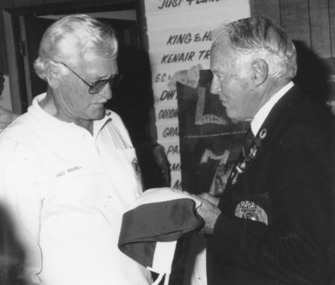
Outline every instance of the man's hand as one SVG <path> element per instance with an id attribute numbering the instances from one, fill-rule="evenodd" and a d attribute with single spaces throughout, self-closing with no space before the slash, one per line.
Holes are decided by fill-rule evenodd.
<path id="1" fill-rule="evenodd" d="M 198 214 L 204 219 L 205 223 L 204 227 L 201 231 L 205 233 L 206 234 L 213 234 L 214 227 L 217 219 L 221 212 L 219 208 L 217 206 L 219 202 L 219 199 L 206 193 L 201 194 L 194 197 L 203 203 L 201 205 L 197 210 Z"/>

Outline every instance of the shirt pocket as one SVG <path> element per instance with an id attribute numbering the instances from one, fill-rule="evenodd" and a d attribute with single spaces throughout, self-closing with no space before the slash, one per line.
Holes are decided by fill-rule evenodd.
<path id="1" fill-rule="evenodd" d="M 102 174 L 98 171 L 83 168 L 79 169 L 75 169 L 69 168 L 60 176 L 55 179 L 56 181 L 55 186 L 51 194 L 50 192 L 49 201 L 53 206 L 61 208 L 77 208 L 96 207 L 102 203 L 101 198 L 102 193 L 100 193 L 102 178 Z"/>

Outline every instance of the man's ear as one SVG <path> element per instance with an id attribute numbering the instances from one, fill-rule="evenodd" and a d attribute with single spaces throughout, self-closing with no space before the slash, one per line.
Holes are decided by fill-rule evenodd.
<path id="1" fill-rule="evenodd" d="M 53 89 L 58 89 L 59 85 L 60 74 L 59 71 L 58 67 L 51 62 L 47 62 L 45 65 L 45 74 L 48 85 Z"/>
<path id="2" fill-rule="evenodd" d="M 264 83 L 268 76 L 268 65 L 266 61 L 262 59 L 257 59 L 252 62 L 253 78 L 256 87 Z"/>

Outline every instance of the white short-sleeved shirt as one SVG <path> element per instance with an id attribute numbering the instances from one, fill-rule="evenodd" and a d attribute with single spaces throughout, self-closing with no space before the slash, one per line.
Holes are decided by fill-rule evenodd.
<path id="1" fill-rule="evenodd" d="M 104 119 L 94 122 L 93 136 L 85 129 L 74 124 L 61 121 L 48 114 L 37 103 L 44 98 L 45 93 L 35 98 L 27 113 L 21 116 L 0 135 L 0 197 L 2 205 L 8 206 L 13 215 L 18 234 L 27 254 L 27 273 L 36 283 L 47 285 L 119 285 L 151 284 L 150 272 L 122 253 L 117 246 L 122 217 L 127 208 L 141 193 L 140 175 L 138 171 L 136 155 L 127 131 L 118 115 L 108 110 Z"/>

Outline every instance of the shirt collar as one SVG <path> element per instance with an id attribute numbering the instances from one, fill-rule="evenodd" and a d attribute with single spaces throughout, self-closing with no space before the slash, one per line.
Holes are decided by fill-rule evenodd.
<path id="1" fill-rule="evenodd" d="M 40 106 L 39 102 L 43 100 L 45 98 L 46 94 L 47 93 L 44 93 L 39 95 L 34 98 L 32 103 L 33 104 L 29 107 L 28 112 L 29 110 L 34 117 L 36 114 L 37 119 L 42 126 L 46 129 L 53 130 L 66 127 L 80 127 L 75 124 L 71 122 L 71 123 L 60 120 L 56 118 L 48 113 Z M 102 128 L 103 128 L 107 121 L 112 119 L 112 112 L 108 110 L 107 109 L 105 117 L 100 120 L 94 121 L 93 124 L 94 136 L 96 136 Z"/>
<path id="2" fill-rule="evenodd" d="M 251 122 L 251 129 L 254 135 L 256 136 L 259 130 L 270 112 L 273 107 L 279 100 L 281 98 L 286 94 L 288 90 L 292 88 L 295 84 L 291 81 L 283 87 L 270 98 L 268 102 L 266 102 L 256 114 L 252 121 Z"/>

